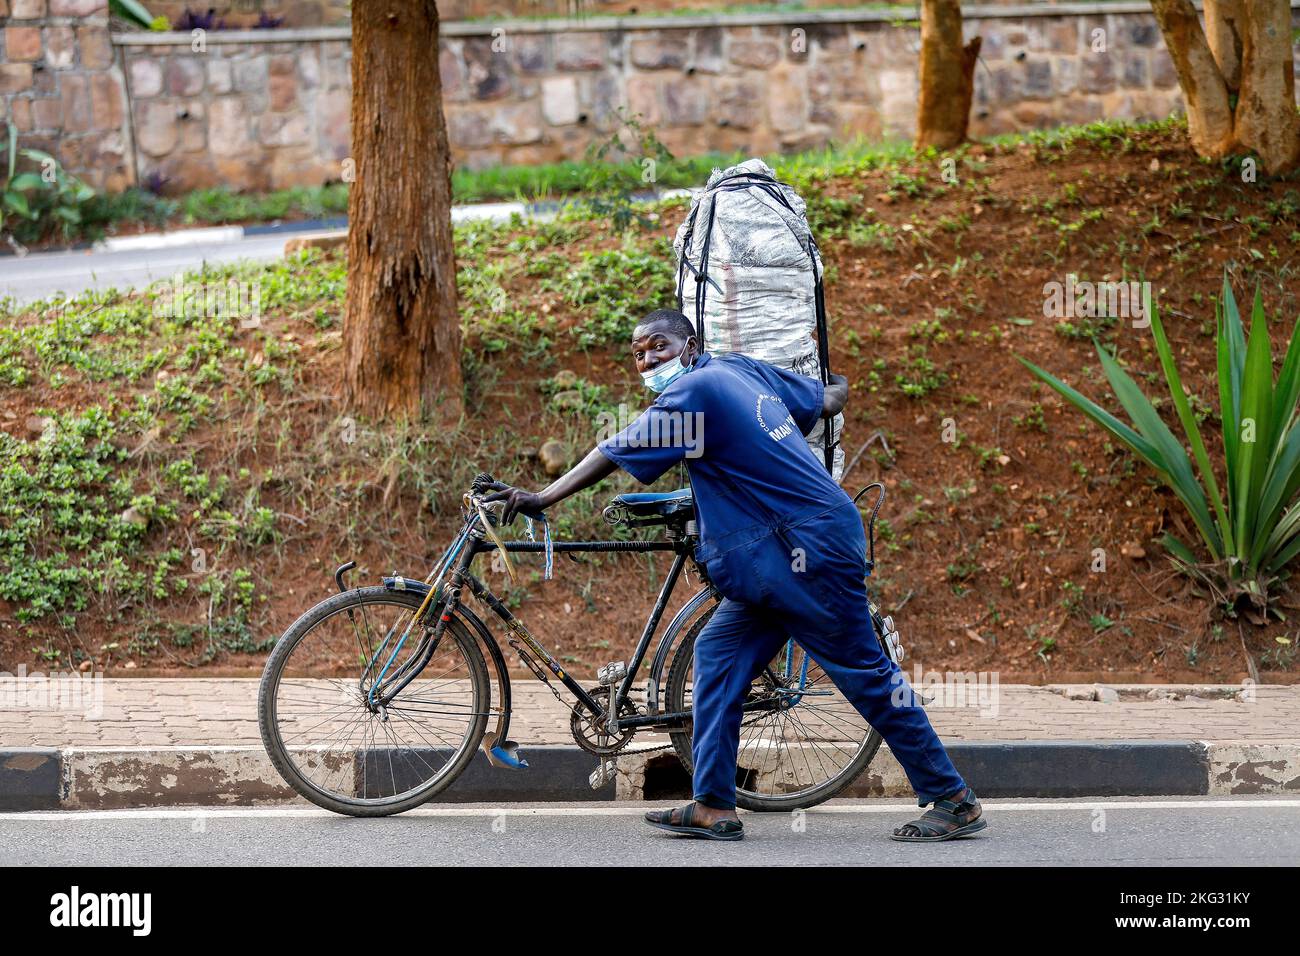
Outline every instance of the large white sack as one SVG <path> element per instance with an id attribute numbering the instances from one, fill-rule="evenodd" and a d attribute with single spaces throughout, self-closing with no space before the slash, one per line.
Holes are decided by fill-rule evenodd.
<path id="1" fill-rule="evenodd" d="M 820 378 L 816 332 L 816 284 L 823 268 L 807 223 L 805 203 L 790 186 L 774 184 L 791 209 L 760 188 L 710 191 L 737 173 L 757 173 L 775 178 L 774 172 L 758 158 L 712 173 L 704 192 L 694 198 L 690 211 L 675 235 L 674 248 L 679 264 L 682 309 L 695 321 L 697 276 L 708 239 L 707 286 L 704 303 L 704 348 L 715 353 L 737 352 L 813 378 Z M 819 461 L 824 461 L 823 420 L 807 438 Z M 842 478 L 844 451 L 836 445 L 833 474 L 837 482 Z M 844 420 L 842 413 L 834 418 L 832 436 L 839 440 Z"/>

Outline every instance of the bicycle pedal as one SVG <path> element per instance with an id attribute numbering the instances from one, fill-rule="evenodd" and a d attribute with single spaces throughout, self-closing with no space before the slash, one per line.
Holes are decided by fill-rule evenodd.
<path id="1" fill-rule="evenodd" d="M 519 745 L 516 741 L 506 740 L 497 744 L 495 734 L 490 732 L 484 736 L 483 749 L 491 767 L 514 770 L 524 770 L 529 768 L 529 764 L 519 749 Z"/>
<path id="2" fill-rule="evenodd" d="M 589 776 L 589 784 L 592 790 L 599 790 L 613 782 L 617 776 L 617 760 L 612 758 L 608 760 L 602 759 L 599 765 Z"/>
<path id="3" fill-rule="evenodd" d="M 626 677 L 627 669 L 625 661 L 615 661 L 607 664 L 599 668 L 597 673 L 598 683 L 602 686 L 611 686 Z"/>

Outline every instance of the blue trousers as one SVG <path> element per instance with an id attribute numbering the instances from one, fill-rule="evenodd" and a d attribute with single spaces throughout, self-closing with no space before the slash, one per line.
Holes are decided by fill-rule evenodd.
<path id="1" fill-rule="evenodd" d="M 724 598 L 697 638 L 694 652 L 693 717 L 694 800 L 714 808 L 734 808 L 742 705 L 752 682 L 791 637 L 823 670 L 850 703 L 883 738 L 903 768 L 921 807 L 966 787 L 897 665 L 884 653 L 871 622 L 866 590 L 865 537 L 856 507 L 846 499 L 845 505 L 735 548 L 706 562 L 707 573 Z"/>

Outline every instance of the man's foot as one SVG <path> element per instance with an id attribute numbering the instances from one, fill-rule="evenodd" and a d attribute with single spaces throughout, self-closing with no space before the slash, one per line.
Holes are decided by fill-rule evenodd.
<path id="1" fill-rule="evenodd" d="M 723 810 L 693 802 L 681 807 L 658 811 L 648 811 L 645 815 L 645 821 L 654 827 L 687 836 L 706 839 L 733 841 L 743 839 L 743 828 L 734 809 Z"/>
<path id="2" fill-rule="evenodd" d="M 920 817 L 894 830 L 891 839 L 904 842 L 937 842 L 966 837 L 987 828 L 987 823 L 982 817 L 982 807 L 972 788 L 967 788 L 935 801 L 933 806 Z"/>

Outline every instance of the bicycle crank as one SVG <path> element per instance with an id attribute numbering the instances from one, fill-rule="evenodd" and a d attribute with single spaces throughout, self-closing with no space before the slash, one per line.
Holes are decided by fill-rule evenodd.
<path id="1" fill-rule="evenodd" d="M 571 732 L 577 744 L 587 752 L 600 756 L 616 754 L 630 743 L 637 730 L 633 727 L 610 734 L 604 711 L 608 710 L 610 687 L 603 686 L 587 690 L 590 696 L 602 705 L 602 713 L 593 714 L 581 701 L 573 707 L 571 717 Z M 620 716 L 637 717 L 636 709 L 630 700 L 624 699 L 619 709 Z"/>

